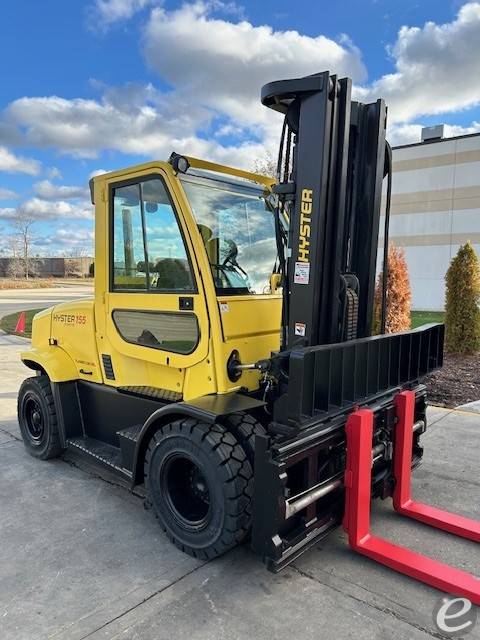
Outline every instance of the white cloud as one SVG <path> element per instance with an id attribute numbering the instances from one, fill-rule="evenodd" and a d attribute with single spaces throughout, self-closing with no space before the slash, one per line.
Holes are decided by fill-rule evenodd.
<path id="1" fill-rule="evenodd" d="M 22 98 L 11 103 L 6 111 L 6 118 L 25 131 L 25 136 L 29 144 L 40 147 L 53 147 L 77 157 L 95 158 L 100 150 L 109 149 L 146 156 L 168 153 L 175 135 L 193 135 L 199 125 L 207 125 L 212 116 L 206 109 L 188 104 L 184 101 L 172 99 L 159 93 L 150 85 L 145 86 L 127 85 L 110 90 L 108 88 L 100 101 L 80 99 L 69 100 L 55 96 Z"/>
<path id="2" fill-rule="evenodd" d="M 16 208 L 12 207 L 2 207 L 4 208 L 0 208 L 0 220 L 7 220 L 7 221 L 11 220 L 15 217 L 16 213 Z M 0 232 L 0 237 L 4 236 L 3 229 L 1 234 Z"/>
<path id="3" fill-rule="evenodd" d="M 19 214 L 33 215 L 35 223 L 45 223 L 32 226 L 32 255 L 93 255 L 94 243 L 94 233 L 92 215 L 82 215 L 82 208 L 78 208 L 76 212 L 66 203 L 58 203 L 50 209 L 32 201 L 28 201 L 18 208 L 0 208 L 0 220 L 5 222 L 0 235 L 0 254 L 10 255 L 12 248 L 12 238 L 16 237 L 15 230 L 12 224 Z M 59 221 L 63 219 L 63 224 Z"/>
<path id="4" fill-rule="evenodd" d="M 480 132 L 480 122 L 474 121 L 470 127 L 465 127 L 458 125 L 445 125 L 444 133 L 445 137 L 450 137 L 473 134 Z"/>
<path id="5" fill-rule="evenodd" d="M 61 171 L 56 167 L 51 167 L 47 170 L 46 174 L 49 179 L 62 179 L 63 177 Z"/>
<path id="6" fill-rule="evenodd" d="M 11 221 L 18 215 L 24 215 L 32 218 L 37 221 L 67 219 L 90 220 L 94 218 L 94 211 L 92 205 L 87 200 L 76 203 L 67 202 L 63 200 L 49 201 L 35 197 L 24 201 L 16 207 L 8 207 L 0 208 L 0 219 Z"/>
<path id="7" fill-rule="evenodd" d="M 447 113 L 474 106 L 480 103 L 480 2 L 470 2 L 461 7 L 457 16 L 452 22 L 440 25 L 433 22 L 427 22 L 422 28 L 405 26 L 400 29 L 396 42 L 389 50 L 397 68 L 394 73 L 385 75 L 368 86 L 356 90 L 356 96 L 363 100 L 375 100 L 379 97 L 384 97 L 389 108 L 389 123 L 408 122 L 421 115 Z"/>
<path id="8" fill-rule="evenodd" d="M 388 127 L 387 138 L 392 146 L 397 146 L 401 145 L 421 142 L 421 132 L 424 124 L 394 124 Z M 457 125 L 444 125 L 444 136 L 447 138 L 451 137 L 476 133 L 480 131 L 480 122 L 473 122 L 471 126 L 465 127 Z"/>
<path id="9" fill-rule="evenodd" d="M 413 143 L 421 141 L 421 136 L 422 124 L 399 124 L 397 125 L 389 125 L 387 131 L 387 139 L 392 146 L 396 146 Z"/>
<path id="10" fill-rule="evenodd" d="M 14 199 L 18 198 L 18 194 L 15 192 L 9 189 L 0 187 L 0 200 L 5 200 Z"/>
<path id="11" fill-rule="evenodd" d="M 41 148 L 50 147 L 78 158 L 95 158 L 101 151 L 112 150 L 144 157 L 167 158 L 172 150 L 207 157 L 217 161 L 250 167 L 253 158 L 264 155 L 264 143 L 273 148 L 277 143 L 281 117 L 261 106 L 259 96 L 261 84 L 279 77 L 299 76 L 327 68 L 362 79 L 365 72 L 359 53 L 344 37 L 339 43 L 323 36 L 309 37 L 294 31 L 275 31 L 269 26 L 257 27 L 246 21 L 232 22 L 213 16 L 214 11 L 239 15 L 237 5 L 216 0 L 209 3 L 197 2 L 169 12 L 159 8 L 153 8 L 145 34 L 146 54 L 149 62 L 173 87 L 172 91 L 160 93 L 151 85 L 142 86 L 130 84 L 120 87 L 106 87 L 97 82 L 93 85 L 102 91 L 101 100 L 67 99 L 56 96 L 21 98 L 11 103 L 5 111 L 4 122 L 22 132 L 27 144 Z M 218 136 L 208 134 L 217 115 L 222 115 L 222 129 Z M 120 4 L 114 6 L 113 16 L 127 15 Z M 107 1 L 97 4 L 107 10 Z"/>
<path id="12" fill-rule="evenodd" d="M 257 26 L 239 16 L 239 8 L 233 3 L 212 0 L 194 2 L 169 11 L 160 6 L 152 8 L 142 38 L 146 61 L 172 89 L 160 93 L 153 85 L 128 84 L 118 87 L 107 87 L 96 81 L 92 84 L 102 95 L 97 99 L 66 99 L 56 96 L 20 98 L 9 105 L 0 124 L 0 140 L 3 130 L 13 139 L 18 136 L 23 144 L 41 148 L 51 148 L 78 158 L 94 158 L 106 150 L 148 158 L 166 159 L 172 150 L 249 168 L 256 157 L 264 157 L 265 147 L 275 153 L 278 142 L 280 117 L 260 105 L 261 84 L 275 79 L 302 76 L 327 69 L 334 73 L 351 76 L 357 84 L 356 96 L 366 101 L 384 97 L 389 107 L 389 137 L 395 145 L 420 139 L 421 115 L 455 111 L 477 104 L 480 94 L 480 2 L 465 4 L 451 23 L 440 25 L 430 22 L 421 27 L 401 27 L 395 44 L 389 49 L 396 71 L 367 84 L 365 69 L 359 52 L 345 34 L 335 41 L 322 35 L 307 36 L 294 31 L 278 31 L 267 25 Z M 98 0 L 95 7 L 113 22 L 131 17 L 135 11 L 157 3 L 146 0 Z M 58 193 L 58 199 L 65 200 L 68 196 Z"/>
<path id="13" fill-rule="evenodd" d="M 88 177 L 89 177 L 89 181 L 92 178 L 108 173 L 106 170 L 100 168 L 91 172 Z"/>
<path id="14" fill-rule="evenodd" d="M 105 31 L 112 25 L 120 21 L 128 20 L 135 14 L 155 2 L 157 0 L 96 0 L 91 7 L 89 25 L 96 30 Z"/>
<path id="15" fill-rule="evenodd" d="M 94 240 L 94 231 L 90 229 L 80 229 L 70 226 L 57 228 L 53 233 L 46 236 L 39 236 L 34 240 L 34 244 L 39 247 L 47 248 L 52 252 L 52 248 L 56 253 L 60 253 L 64 251 L 73 249 L 86 250 L 89 255 L 92 255 Z"/>
<path id="16" fill-rule="evenodd" d="M 94 250 L 94 233 L 93 228 L 80 228 L 77 226 L 66 225 L 54 229 L 50 228 L 46 234 L 44 227 L 34 227 L 31 242 L 31 254 L 36 257 L 53 256 L 80 257 L 78 256 L 93 256 Z M 0 255 L 10 255 L 12 247 L 12 239 L 14 235 L 8 236 L 4 235 L 0 237 Z"/>
<path id="17" fill-rule="evenodd" d="M 78 186 L 57 185 L 48 180 L 44 180 L 34 184 L 33 187 L 36 195 L 45 200 L 65 200 L 88 197 L 88 189 L 84 187 Z"/>
<path id="18" fill-rule="evenodd" d="M 246 20 L 235 23 L 212 16 L 211 4 L 199 1 L 172 11 L 156 8 L 152 10 L 145 34 L 145 51 L 148 64 L 183 95 L 189 96 L 190 101 L 199 101 L 213 109 L 223 112 L 238 122 L 253 124 L 272 119 L 272 114 L 260 105 L 260 89 L 263 84 L 273 80 L 306 75 L 328 69 L 335 73 L 346 74 L 358 81 L 365 78 L 365 69 L 358 50 L 345 39 L 340 43 L 321 35 L 314 37 L 303 35 L 295 31 L 276 31 L 270 26 L 255 26 Z"/>
<path id="19" fill-rule="evenodd" d="M 77 203 L 70 203 L 63 200 L 49 201 L 40 198 L 34 197 L 25 201 L 19 205 L 18 209 L 24 213 L 30 215 L 36 219 L 43 220 L 63 218 L 70 219 L 93 219 L 94 215 L 93 208 L 89 201 L 84 201 Z"/>
<path id="20" fill-rule="evenodd" d="M 262 155 L 262 145 L 258 143 L 225 146 L 216 141 L 198 137 L 197 130 L 208 127 L 215 114 L 210 110 L 198 105 L 193 105 L 178 94 L 166 95 L 159 93 L 151 86 L 126 85 L 125 87 L 105 88 L 103 97 L 100 101 L 79 99 L 68 100 L 54 96 L 41 98 L 22 98 L 10 104 L 5 116 L 24 131 L 29 145 L 40 147 L 52 147 L 79 158 L 93 158 L 106 149 L 152 158 L 165 159 L 173 151 L 206 157 L 219 161 L 239 163 L 243 166 L 250 166 L 252 155 Z"/>
<path id="21" fill-rule="evenodd" d="M 224 137 L 232 136 L 232 135 L 236 136 L 244 134 L 244 128 L 238 125 L 236 125 L 230 122 L 230 123 L 222 125 L 215 129 L 214 136 L 219 138 Z"/>
<path id="22" fill-rule="evenodd" d="M 40 163 L 36 160 L 15 155 L 4 146 L 0 146 L 0 171 L 11 173 L 25 173 L 31 175 L 37 175 L 40 170 Z"/>

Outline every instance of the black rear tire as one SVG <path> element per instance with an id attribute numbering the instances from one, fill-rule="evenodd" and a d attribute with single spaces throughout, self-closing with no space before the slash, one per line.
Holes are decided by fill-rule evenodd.
<path id="1" fill-rule="evenodd" d="M 210 559 L 222 554 L 244 540 L 249 532 L 251 521 L 251 503 L 253 487 L 253 475 L 251 466 L 242 448 L 231 433 L 222 426 L 205 424 L 193 419 L 181 419 L 163 426 L 153 436 L 147 449 L 144 466 L 147 499 L 170 540 L 183 551 L 197 558 Z"/>
<path id="2" fill-rule="evenodd" d="M 56 412 L 49 378 L 45 374 L 25 379 L 19 390 L 17 406 L 18 420 L 21 433 L 26 449 L 32 456 L 44 460 L 58 457 L 63 451 L 60 441 Z"/>

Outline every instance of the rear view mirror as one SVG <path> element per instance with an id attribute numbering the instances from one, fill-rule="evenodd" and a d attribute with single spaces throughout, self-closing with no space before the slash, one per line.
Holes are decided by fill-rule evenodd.
<path id="1" fill-rule="evenodd" d="M 145 209 L 147 213 L 156 213 L 158 210 L 158 204 L 156 203 L 149 202 L 145 203 Z"/>

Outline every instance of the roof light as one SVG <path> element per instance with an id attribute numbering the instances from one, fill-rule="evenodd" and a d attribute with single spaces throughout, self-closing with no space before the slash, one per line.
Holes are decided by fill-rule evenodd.
<path id="1" fill-rule="evenodd" d="M 173 168 L 177 172 L 186 173 L 190 166 L 190 164 L 186 157 L 180 155 L 173 152 L 170 157 L 169 161 Z"/>

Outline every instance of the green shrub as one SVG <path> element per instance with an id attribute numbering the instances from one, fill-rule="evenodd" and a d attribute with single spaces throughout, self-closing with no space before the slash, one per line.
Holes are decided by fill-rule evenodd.
<path id="1" fill-rule="evenodd" d="M 462 354 L 474 353 L 480 349 L 480 312 L 479 308 L 480 296 L 480 265 L 474 249 L 469 241 L 465 245 L 461 246 L 457 254 L 452 260 L 445 277 L 446 281 L 446 304 L 445 323 L 446 331 L 445 342 L 446 350 L 453 353 Z"/>

